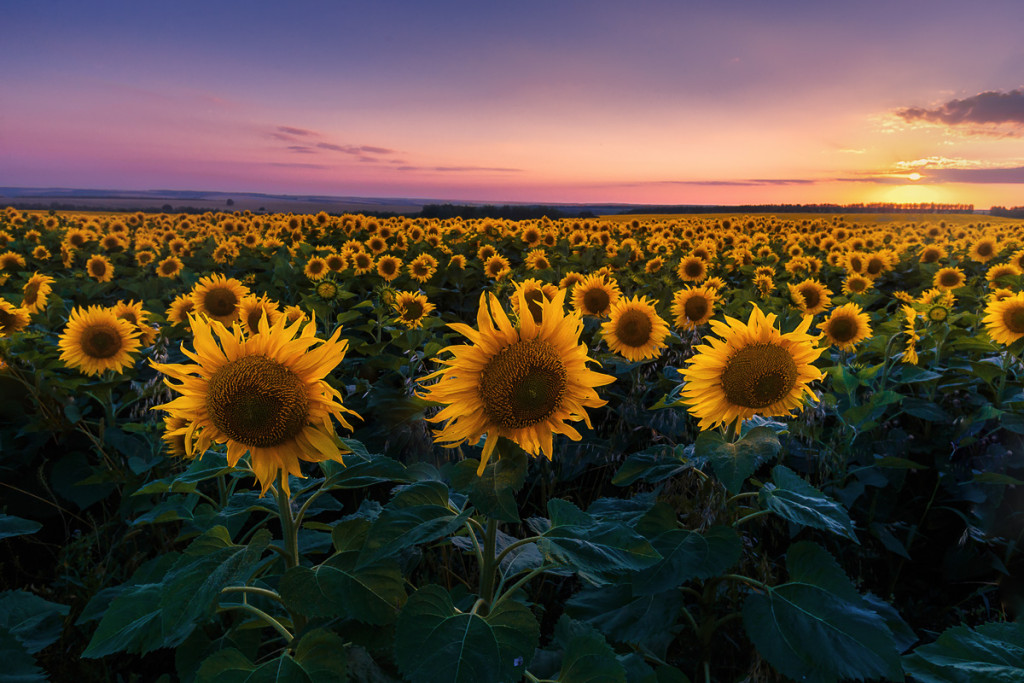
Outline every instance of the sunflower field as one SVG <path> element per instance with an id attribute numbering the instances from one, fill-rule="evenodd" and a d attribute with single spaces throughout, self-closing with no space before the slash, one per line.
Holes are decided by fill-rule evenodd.
<path id="1" fill-rule="evenodd" d="M 0 681 L 352 681 L 410 683 L 777 681 L 1024 681 L 1024 221 L 980 215 L 831 215 L 639 216 L 521 221 L 317 215 L 45 213 L 5 209 L 0 218 Z"/>

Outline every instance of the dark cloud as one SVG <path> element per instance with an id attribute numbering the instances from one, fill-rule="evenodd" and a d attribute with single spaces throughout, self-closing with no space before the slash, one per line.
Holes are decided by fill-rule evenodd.
<path id="1" fill-rule="evenodd" d="M 657 185 L 704 186 L 716 187 L 721 186 L 731 187 L 736 186 L 741 187 L 764 186 L 814 185 L 817 180 L 807 179 L 744 179 L 742 180 L 671 180 L 651 181 L 635 183 L 625 183 L 621 186 L 631 187 Z"/>
<path id="2" fill-rule="evenodd" d="M 923 168 L 918 171 L 922 177 L 915 181 L 910 181 L 905 174 L 893 175 L 882 174 L 848 178 L 839 178 L 835 179 L 844 182 L 863 182 L 881 184 L 895 184 L 904 185 L 910 182 L 916 184 L 940 184 L 951 183 L 974 184 L 1024 184 L 1024 167 L 1011 167 L 1007 168 Z"/>
<path id="3" fill-rule="evenodd" d="M 320 135 L 316 132 L 311 130 L 298 128 L 287 126 L 278 126 L 276 130 L 287 135 L 303 137 L 317 137 Z"/>
<path id="4" fill-rule="evenodd" d="M 522 169 L 498 167 L 468 166 L 417 166 L 404 165 L 395 167 L 398 171 L 429 171 L 447 173 L 478 172 L 517 173 L 522 172 Z"/>
<path id="5" fill-rule="evenodd" d="M 1024 89 L 1016 89 L 1008 92 L 988 91 L 963 99 L 953 99 L 934 108 L 908 107 L 895 111 L 896 116 L 910 123 L 922 122 L 963 128 L 982 127 L 974 132 L 986 132 L 985 127 L 1008 125 L 1015 127 L 1024 127 Z"/>
<path id="6" fill-rule="evenodd" d="M 268 162 L 268 165 L 277 167 L 294 168 L 315 169 L 322 170 L 332 168 L 331 166 L 321 164 L 290 162 Z"/>
<path id="7" fill-rule="evenodd" d="M 290 151 L 296 153 L 308 154 L 312 154 L 316 153 L 316 150 L 312 148 L 307 146 L 297 145 L 291 145 L 286 148 Z"/>
<path id="8" fill-rule="evenodd" d="M 317 143 L 317 147 L 322 149 L 340 152 L 353 155 L 382 154 L 391 154 L 395 151 L 385 148 L 363 145 L 341 145 L 323 142 Z"/>

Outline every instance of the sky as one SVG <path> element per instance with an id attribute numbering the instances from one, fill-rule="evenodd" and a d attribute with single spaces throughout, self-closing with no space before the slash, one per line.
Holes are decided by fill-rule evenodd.
<path id="1" fill-rule="evenodd" d="M 0 186 L 146 190 L 161 189 L 512 202 L 710 204 L 910 202 L 970 203 L 979 208 L 1024 204 L 1024 1 L 870 0 L 847 3 L 786 0 L 544 1 L 250 2 L 176 0 L 172 3 L 59 0 L 0 0 L 4 21 L 0 52 Z"/>

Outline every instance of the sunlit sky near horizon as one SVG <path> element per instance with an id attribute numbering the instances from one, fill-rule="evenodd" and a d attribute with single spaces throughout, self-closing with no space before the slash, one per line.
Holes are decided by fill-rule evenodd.
<path id="1" fill-rule="evenodd" d="M 146 190 L 165 189 L 490 201 L 706 204 L 904 202 L 970 203 L 980 208 L 1024 205 L 1024 1 L 893 0 L 846 3 L 787 1 L 591 2 L 192 2 L 159 3 L 3 0 L 4 37 L 0 44 L 0 186 Z"/>

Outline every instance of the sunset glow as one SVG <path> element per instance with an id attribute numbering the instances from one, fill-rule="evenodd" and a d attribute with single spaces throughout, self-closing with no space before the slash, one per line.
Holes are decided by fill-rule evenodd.
<path id="1" fill-rule="evenodd" d="M 0 85 L 0 186 L 195 190 L 495 201 L 727 204 L 908 201 L 972 203 L 977 207 L 1024 204 L 1024 57 L 1019 38 L 1024 9 L 1017 1 L 987 3 L 984 11 L 952 1 L 833 5 L 791 1 L 778 3 L 522 3 L 503 5 L 453 3 L 292 3 L 178 3 L 151 7 L 138 3 L 65 2 L 8 4 L 0 53 L 6 74 Z"/>

